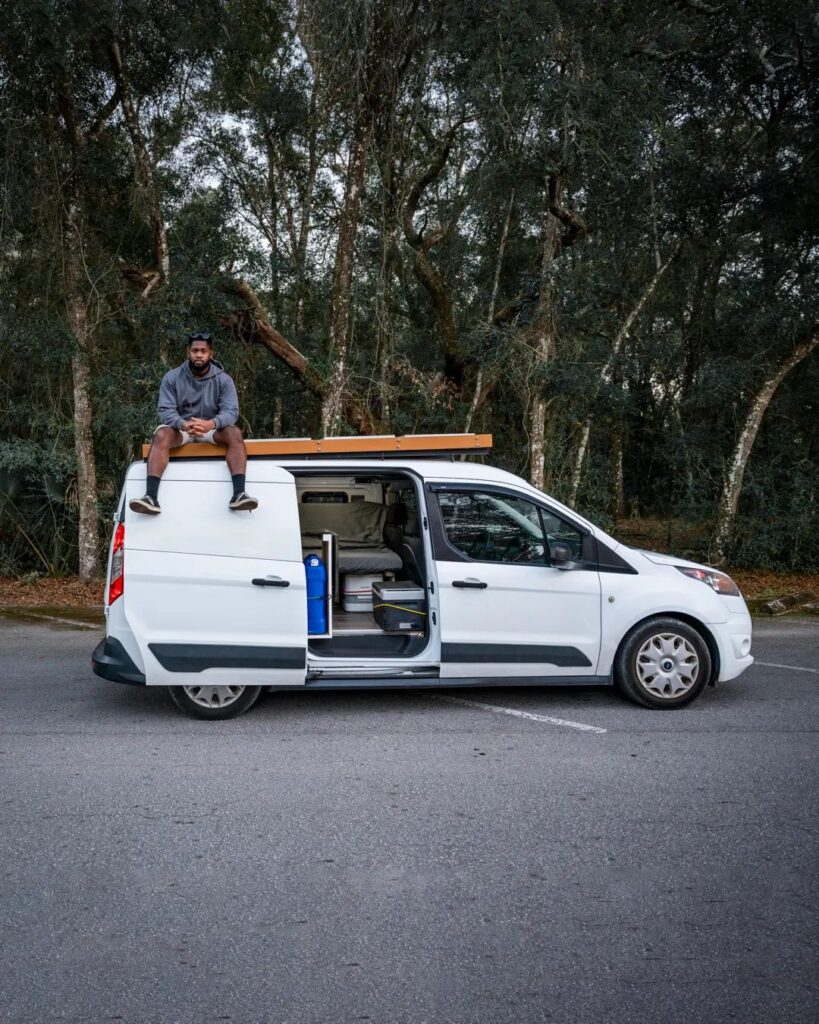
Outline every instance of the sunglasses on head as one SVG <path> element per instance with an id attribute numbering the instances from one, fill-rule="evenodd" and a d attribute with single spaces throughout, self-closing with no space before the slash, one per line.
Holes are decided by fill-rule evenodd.
<path id="1" fill-rule="evenodd" d="M 196 341 L 200 341 L 211 342 L 212 338 L 210 333 L 206 332 L 196 332 L 189 335 L 189 343 L 192 343 Z"/>

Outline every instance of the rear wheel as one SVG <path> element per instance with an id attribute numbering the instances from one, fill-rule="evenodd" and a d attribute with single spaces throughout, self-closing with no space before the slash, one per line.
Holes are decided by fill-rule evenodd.
<path id="1" fill-rule="evenodd" d="M 250 709 L 260 695 L 261 687 L 240 685 L 220 686 L 207 684 L 192 686 L 174 686 L 168 687 L 169 694 L 178 707 L 188 715 L 203 719 L 222 720 L 235 717 Z"/>
<path id="2" fill-rule="evenodd" d="M 636 627 L 622 642 L 615 659 L 615 683 L 625 696 L 643 706 L 655 709 L 668 709 L 682 707 L 692 702 L 702 691 L 710 678 L 712 665 L 708 647 L 701 635 L 691 626 L 680 620 L 669 617 L 658 617 Z"/>

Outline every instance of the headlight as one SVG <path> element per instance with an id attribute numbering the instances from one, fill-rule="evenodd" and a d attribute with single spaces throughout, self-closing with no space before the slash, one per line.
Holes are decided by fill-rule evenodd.
<path id="1" fill-rule="evenodd" d="M 725 574 L 713 570 L 679 566 L 674 567 L 683 574 L 698 580 L 711 587 L 715 592 L 724 596 L 741 596 L 739 589 L 733 580 Z"/>

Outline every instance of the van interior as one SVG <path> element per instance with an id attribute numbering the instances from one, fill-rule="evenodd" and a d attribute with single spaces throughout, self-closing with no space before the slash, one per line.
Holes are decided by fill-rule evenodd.
<path id="1" fill-rule="evenodd" d="M 295 471 L 303 557 L 317 553 L 328 567 L 327 633 L 309 636 L 309 652 L 324 657 L 414 657 L 427 646 L 429 629 L 426 604 L 427 576 L 417 483 L 410 474 L 389 471 L 361 474 L 324 472 L 320 475 Z M 332 547 L 328 550 L 328 537 L 332 538 Z"/>

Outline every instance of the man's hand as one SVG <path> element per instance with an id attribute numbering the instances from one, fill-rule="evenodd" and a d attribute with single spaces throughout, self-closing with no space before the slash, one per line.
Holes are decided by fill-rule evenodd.
<path id="1" fill-rule="evenodd" d="M 211 430 L 215 429 L 216 425 L 215 420 L 208 420 L 197 418 L 192 418 L 188 423 L 185 430 L 193 436 L 203 436 Z"/>

